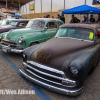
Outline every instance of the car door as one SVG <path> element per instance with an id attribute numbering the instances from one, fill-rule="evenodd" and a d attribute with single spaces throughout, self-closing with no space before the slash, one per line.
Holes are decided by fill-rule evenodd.
<path id="1" fill-rule="evenodd" d="M 46 24 L 47 30 L 45 32 L 45 38 L 49 39 L 54 37 L 56 35 L 57 29 L 57 22 L 55 21 L 51 21 Z"/>

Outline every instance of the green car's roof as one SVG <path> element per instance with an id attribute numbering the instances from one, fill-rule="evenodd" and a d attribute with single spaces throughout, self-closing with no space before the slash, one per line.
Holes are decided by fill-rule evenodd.
<path id="1" fill-rule="evenodd" d="M 62 21 L 58 19 L 48 18 L 35 18 L 30 20 L 43 20 L 47 22 L 50 21 L 54 21 L 54 20 L 62 22 Z"/>

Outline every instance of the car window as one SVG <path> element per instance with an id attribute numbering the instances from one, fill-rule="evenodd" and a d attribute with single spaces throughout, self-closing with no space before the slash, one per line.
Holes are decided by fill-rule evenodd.
<path id="1" fill-rule="evenodd" d="M 45 23 L 45 21 L 43 20 L 30 20 L 26 27 L 29 28 L 31 28 L 35 30 L 40 30 L 44 29 Z"/>
<path id="2" fill-rule="evenodd" d="M 58 27 L 62 25 L 64 23 L 58 22 Z"/>
<path id="3" fill-rule="evenodd" d="M 20 21 L 19 26 L 26 26 L 28 22 L 21 22 Z"/>
<path id="4" fill-rule="evenodd" d="M 9 20 L 6 20 L 6 19 L 2 21 L 1 25 L 7 25 L 9 22 Z"/>
<path id="5" fill-rule="evenodd" d="M 69 27 L 65 28 L 59 28 L 59 31 L 58 29 L 57 33 L 55 37 L 60 37 L 73 38 L 85 40 L 91 40 L 91 42 L 94 38 L 94 30 L 87 28 L 80 28 L 72 27 Z"/>
<path id="6" fill-rule="evenodd" d="M 48 22 L 46 26 L 47 27 L 49 28 L 47 29 L 52 29 L 57 28 L 57 23 L 55 22 Z"/>
<path id="7" fill-rule="evenodd" d="M 16 26 L 18 22 L 15 21 L 11 21 L 11 23 L 10 21 L 8 25 Z"/>

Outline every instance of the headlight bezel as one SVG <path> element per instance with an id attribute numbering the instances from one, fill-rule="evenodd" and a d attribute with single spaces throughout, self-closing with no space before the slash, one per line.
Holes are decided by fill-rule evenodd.
<path id="1" fill-rule="evenodd" d="M 79 72 L 77 68 L 73 66 L 70 66 L 70 72 L 75 75 L 77 75 Z"/>
<path id="2" fill-rule="evenodd" d="M 23 43 L 23 39 L 20 37 L 19 36 L 18 41 L 21 45 Z"/>

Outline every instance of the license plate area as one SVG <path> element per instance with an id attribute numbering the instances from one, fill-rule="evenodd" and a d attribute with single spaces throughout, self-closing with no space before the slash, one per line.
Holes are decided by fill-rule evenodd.
<path id="1" fill-rule="evenodd" d="M 10 47 L 6 46 L 2 46 L 3 53 L 4 52 L 6 53 L 10 51 Z"/>
<path id="2" fill-rule="evenodd" d="M 7 49 L 3 47 L 3 49 L 2 47 L 3 52 L 7 53 Z"/>

